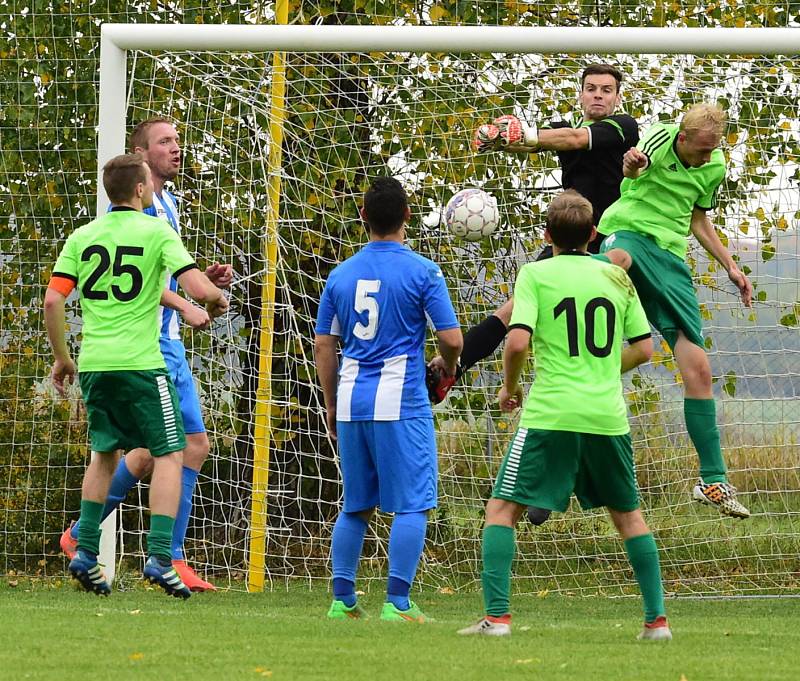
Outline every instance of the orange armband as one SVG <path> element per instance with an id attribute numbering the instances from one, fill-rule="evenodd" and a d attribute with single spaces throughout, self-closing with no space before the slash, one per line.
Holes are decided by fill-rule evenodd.
<path id="1" fill-rule="evenodd" d="M 48 287 L 62 294 L 65 298 L 68 297 L 77 284 L 77 279 L 64 274 L 54 273 L 51 277 Z"/>

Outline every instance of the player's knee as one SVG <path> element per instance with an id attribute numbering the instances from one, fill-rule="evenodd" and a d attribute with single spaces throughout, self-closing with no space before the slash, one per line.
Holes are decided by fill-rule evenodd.
<path id="1" fill-rule="evenodd" d="M 183 465 L 194 470 L 199 472 L 208 456 L 210 450 L 210 446 L 207 434 L 204 432 L 199 433 L 186 434 L 186 446 L 184 450 L 183 461 Z"/>
<path id="2" fill-rule="evenodd" d="M 498 525 L 510 527 L 515 527 L 525 510 L 525 506 L 503 499 L 492 498 L 487 503 L 485 517 L 485 525 Z"/>
<path id="3" fill-rule="evenodd" d="M 710 389 L 712 382 L 712 374 L 710 364 L 704 352 L 702 354 L 698 353 L 681 370 L 682 378 L 688 390 L 695 393 L 702 390 Z"/>
<path id="4" fill-rule="evenodd" d="M 127 453 L 125 457 L 125 464 L 130 474 L 140 480 L 152 473 L 153 467 L 153 459 L 146 449 L 137 448 Z"/>
<path id="5" fill-rule="evenodd" d="M 609 508 L 609 514 L 617 530 L 624 540 L 637 536 L 649 533 L 649 529 L 639 509 L 631 511 L 619 511 Z"/>

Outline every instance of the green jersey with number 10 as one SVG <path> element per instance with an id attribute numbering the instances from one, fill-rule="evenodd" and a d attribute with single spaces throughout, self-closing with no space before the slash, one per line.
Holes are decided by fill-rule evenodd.
<path id="1" fill-rule="evenodd" d="M 73 280 L 79 290 L 83 321 L 82 339 L 78 362 L 80 371 L 150 370 L 166 367 L 159 346 L 159 321 L 158 310 L 167 270 L 176 276 L 196 266 L 193 257 L 187 252 L 178 235 L 166 221 L 132 210 L 116 209 L 77 229 L 69 236 L 55 264 L 53 275 Z"/>
<path id="2" fill-rule="evenodd" d="M 532 332 L 536 373 L 534 383 L 525 402 L 520 422 L 520 427 L 606 435 L 622 435 L 630 431 L 622 390 L 621 377 L 621 357 L 623 337 L 633 342 L 650 336 L 650 328 L 635 289 L 627 274 L 621 268 L 583 253 L 571 252 L 544 261 L 527 264 L 520 271 L 514 291 L 514 303 L 510 328 L 523 328 Z"/>

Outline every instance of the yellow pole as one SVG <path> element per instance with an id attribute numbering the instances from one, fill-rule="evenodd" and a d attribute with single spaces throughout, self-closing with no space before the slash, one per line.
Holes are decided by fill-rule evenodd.
<path id="1" fill-rule="evenodd" d="M 248 565 L 248 591 L 261 592 L 264 588 L 267 512 L 266 497 L 268 486 L 270 447 L 272 439 L 271 416 L 272 391 L 271 387 L 272 353 L 273 347 L 279 206 L 281 191 L 280 173 L 282 165 L 283 126 L 285 117 L 286 73 L 284 52 L 275 52 L 273 62 L 270 121 L 270 146 L 267 183 L 268 193 L 264 245 L 266 268 L 265 277 L 262 285 L 260 327 L 258 379 L 255 410 L 253 472 L 250 516 L 251 520 Z M 278 24 L 288 24 L 288 0 L 277 0 L 276 19 Z"/>

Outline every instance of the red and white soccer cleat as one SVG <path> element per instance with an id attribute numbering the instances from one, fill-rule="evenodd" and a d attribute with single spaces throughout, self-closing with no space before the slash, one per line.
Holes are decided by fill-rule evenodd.
<path id="1" fill-rule="evenodd" d="M 200 578 L 190 566 L 184 560 L 173 560 L 172 565 L 185 585 L 193 592 L 217 591 L 216 587 L 212 584 Z"/>
<path id="2" fill-rule="evenodd" d="M 464 635 L 501 636 L 507 636 L 511 634 L 511 615 L 507 614 L 500 617 L 487 615 L 476 623 L 462 629 L 458 630 L 457 634 Z"/>
<path id="3" fill-rule="evenodd" d="M 672 635 L 666 617 L 660 615 L 652 622 L 645 622 L 643 630 L 637 637 L 638 640 L 672 640 Z"/>

